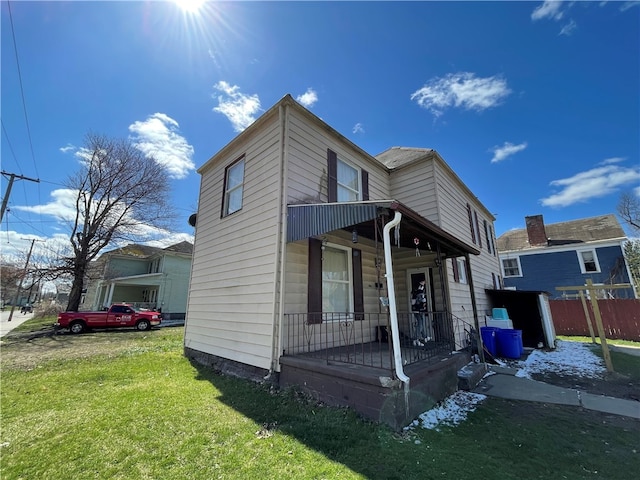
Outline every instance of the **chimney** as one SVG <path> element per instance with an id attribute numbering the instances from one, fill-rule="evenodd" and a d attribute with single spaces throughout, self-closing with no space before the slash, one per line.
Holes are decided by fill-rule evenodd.
<path id="1" fill-rule="evenodd" d="M 525 217 L 527 231 L 529 243 L 532 246 L 539 246 L 548 244 L 548 239 L 546 233 L 542 214 L 541 215 L 529 216 Z"/>

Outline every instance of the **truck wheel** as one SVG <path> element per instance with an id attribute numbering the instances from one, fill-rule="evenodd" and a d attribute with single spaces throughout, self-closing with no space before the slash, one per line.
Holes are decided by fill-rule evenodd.
<path id="1" fill-rule="evenodd" d="M 137 330 L 144 331 L 146 331 L 150 329 L 151 327 L 151 325 L 149 321 L 147 320 L 141 320 L 137 322 L 136 326 Z"/>
<path id="2" fill-rule="evenodd" d="M 78 334 L 83 333 L 86 329 L 85 324 L 81 321 L 75 321 L 70 324 L 69 328 L 71 333 L 74 334 Z"/>

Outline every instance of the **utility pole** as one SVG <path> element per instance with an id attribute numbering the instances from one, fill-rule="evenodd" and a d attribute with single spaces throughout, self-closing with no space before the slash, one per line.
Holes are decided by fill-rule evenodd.
<path id="1" fill-rule="evenodd" d="M 40 181 L 39 179 L 35 179 L 3 171 L 0 173 L 6 177 L 9 176 L 9 181 L 5 195 L 3 199 L 2 204 L 0 215 L 0 222 L 2 221 L 7 205 L 14 181 L 16 178 L 19 179 L 27 180 L 39 183 Z"/>
<path id="2" fill-rule="evenodd" d="M 21 287 L 27 272 L 30 259 L 34 245 L 37 240 L 32 238 L 30 247 L 25 264 L 17 289 L 15 297 L 13 302 L 8 320 L 9 322 L 13 320 L 12 319 L 16 304 L 19 299 Z"/>

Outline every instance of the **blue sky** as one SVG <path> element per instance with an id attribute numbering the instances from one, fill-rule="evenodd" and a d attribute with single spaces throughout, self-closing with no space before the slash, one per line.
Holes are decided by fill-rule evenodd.
<path id="1" fill-rule="evenodd" d="M 1 1 L 1 65 L 2 171 L 40 179 L 40 184 L 23 180 L 15 182 L 0 233 L 3 256 L 28 249 L 32 237 L 42 241 L 35 247 L 49 249 L 57 241 L 67 242 L 70 193 L 63 186 L 67 176 L 78 170 L 77 150 L 87 132 L 130 138 L 145 152 L 154 152 L 171 177 L 171 198 L 179 217 L 172 231 L 152 231 L 148 241 L 161 247 L 193 237 L 186 218 L 196 210 L 200 178 L 195 170 L 287 93 L 373 156 L 393 146 L 434 148 L 496 217 L 496 235 L 524 226 L 524 216 L 543 214 L 546 224 L 614 212 L 622 191 L 640 195 L 640 2 L 260 2 L 207 2 L 196 8 L 183 2 L 57 2 Z M 2 177 L 2 194 L 6 193 L 7 179 Z"/>

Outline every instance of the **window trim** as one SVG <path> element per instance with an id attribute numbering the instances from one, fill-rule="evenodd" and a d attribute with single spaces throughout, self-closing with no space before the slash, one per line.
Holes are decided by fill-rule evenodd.
<path id="1" fill-rule="evenodd" d="M 244 186 L 245 182 L 246 166 L 245 155 L 243 154 L 225 168 L 223 190 L 223 194 L 221 214 L 221 218 L 224 218 L 242 210 L 243 206 Z M 243 165 L 243 170 L 242 181 L 231 189 L 228 189 L 229 176 L 232 169 L 242 163 Z M 232 212 L 229 212 L 229 199 L 231 191 L 236 191 L 240 188 L 241 198 L 240 207 Z"/>
<path id="2" fill-rule="evenodd" d="M 601 273 L 601 270 L 598 257 L 597 252 L 595 248 L 585 249 L 576 250 L 576 254 L 577 254 L 581 272 L 583 274 L 587 274 Z M 587 253 L 590 252 L 593 254 L 593 259 L 595 266 L 596 270 L 593 271 L 587 270 L 583 256 L 583 253 Z"/>
<path id="3" fill-rule="evenodd" d="M 514 257 L 500 258 L 500 264 L 502 272 L 503 278 L 518 278 L 523 277 L 521 264 L 519 256 Z M 516 275 L 508 275 L 504 263 L 507 260 L 516 260 L 518 270 L 518 274 Z"/>

